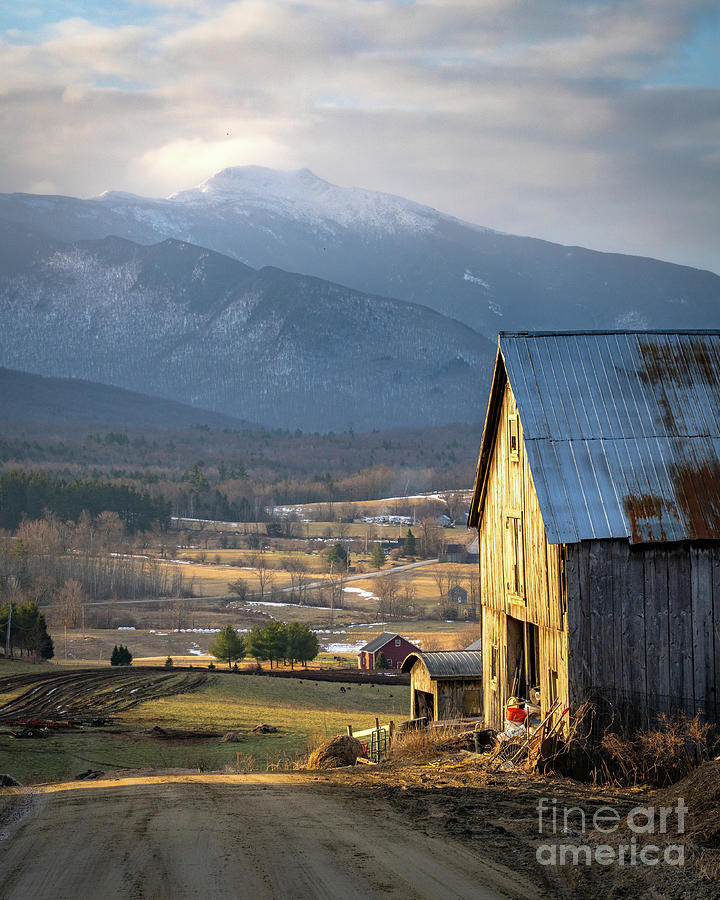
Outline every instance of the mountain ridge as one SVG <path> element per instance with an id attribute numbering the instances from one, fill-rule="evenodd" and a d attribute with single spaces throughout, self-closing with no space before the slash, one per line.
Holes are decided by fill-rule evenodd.
<path id="1" fill-rule="evenodd" d="M 415 302 L 461 321 L 493 340 L 498 330 L 552 330 L 558 328 L 674 327 L 720 325 L 720 277 L 714 273 L 653 259 L 556 244 L 536 238 L 510 235 L 463 221 L 401 197 L 363 189 L 338 187 L 306 170 L 288 174 L 261 167 L 229 167 L 195 187 L 159 200 L 112 192 L 89 200 L 35 195 L 0 195 L 0 218 L 64 240 L 98 239 L 112 233 L 142 244 L 152 244 L 169 237 L 206 247 L 258 269 L 268 266 L 315 276 L 365 293 Z"/>
<path id="2" fill-rule="evenodd" d="M 12 232 L 0 274 L 0 364 L 36 374 L 86 379 L 181 402 L 269 426 L 324 430 L 407 424 L 433 424 L 477 418 L 476 397 L 486 391 L 495 347 L 467 326 L 422 306 L 365 294 L 318 278 L 266 267 L 258 271 L 213 251 L 172 239 L 148 247 L 115 237 L 65 244 L 5 223 L 0 230 Z"/>
<path id="3" fill-rule="evenodd" d="M 141 426 L 169 427 L 208 426 L 220 428 L 245 429 L 253 427 L 250 423 L 218 413 L 133 391 L 83 379 L 59 378 L 0 367 L 0 420 L 19 422 L 44 422 L 50 424 L 74 422 L 78 423 L 128 427 Z"/>

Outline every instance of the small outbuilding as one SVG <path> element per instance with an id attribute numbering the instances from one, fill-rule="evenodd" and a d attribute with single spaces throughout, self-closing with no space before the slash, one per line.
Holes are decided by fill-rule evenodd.
<path id="1" fill-rule="evenodd" d="M 387 663 L 386 669 L 399 669 L 408 654 L 419 651 L 418 647 L 397 633 L 382 633 L 360 649 L 358 653 L 358 668 L 365 670 L 375 670 L 381 653 Z"/>
<path id="2" fill-rule="evenodd" d="M 469 651 L 453 651 L 421 652 L 410 653 L 402 665 L 402 673 L 411 673 L 411 718 L 426 718 L 430 721 L 435 721 L 482 716 L 482 653 Z"/>

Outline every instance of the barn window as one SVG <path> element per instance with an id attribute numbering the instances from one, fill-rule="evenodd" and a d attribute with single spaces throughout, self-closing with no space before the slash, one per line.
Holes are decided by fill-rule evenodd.
<path id="1" fill-rule="evenodd" d="M 510 461 L 518 462 L 520 449 L 519 444 L 519 423 L 517 414 L 512 414 L 508 416 L 508 453 Z"/>
<path id="2" fill-rule="evenodd" d="M 505 548 L 506 586 L 508 594 L 517 598 L 524 598 L 523 549 L 522 526 L 522 515 L 520 511 L 511 510 L 506 513 L 506 535 Z"/>
<path id="3" fill-rule="evenodd" d="M 395 639 L 395 645 L 396 647 L 400 647 L 402 642 L 400 638 L 396 638 L 398 639 Z"/>
<path id="4" fill-rule="evenodd" d="M 558 696 L 558 687 L 557 689 L 558 675 L 557 670 L 553 669 L 549 669 L 548 675 L 549 689 L 548 706 L 552 705 L 556 700 Z"/>

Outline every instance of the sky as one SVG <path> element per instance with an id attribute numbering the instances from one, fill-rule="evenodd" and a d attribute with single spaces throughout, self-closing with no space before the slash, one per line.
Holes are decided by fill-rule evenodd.
<path id="1" fill-rule="evenodd" d="M 333 183 L 395 193 L 492 229 L 597 249 L 646 255 L 720 272 L 720 2 L 685 0 L 574 0 L 240 0 L 57 0 L 39 5 L 0 0 L 0 192 L 56 193 L 85 197 L 113 189 L 159 197 L 193 186 L 226 166 L 260 165 L 289 170 L 306 167 Z"/>

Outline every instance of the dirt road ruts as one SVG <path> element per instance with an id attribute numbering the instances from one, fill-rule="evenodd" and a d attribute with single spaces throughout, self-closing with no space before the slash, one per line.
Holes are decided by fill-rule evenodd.
<path id="1" fill-rule="evenodd" d="M 401 900 L 495 900 L 510 897 L 539 897 L 527 883 L 519 884 L 511 873 L 483 859 L 481 846 L 476 853 L 450 840 L 436 838 L 410 827 L 381 800 L 357 800 L 350 791 L 317 784 L 308 775 L 210 775 L 153 777 L 65 784 L 18 791 L 2 790 L 6 822 L 0 826 L 0 866 L 5 900 L 84 898 L 139 898 L 143 900 L 182 900 L 192 897 L 265 900 L 355 900 L 379 897 Z"/>

